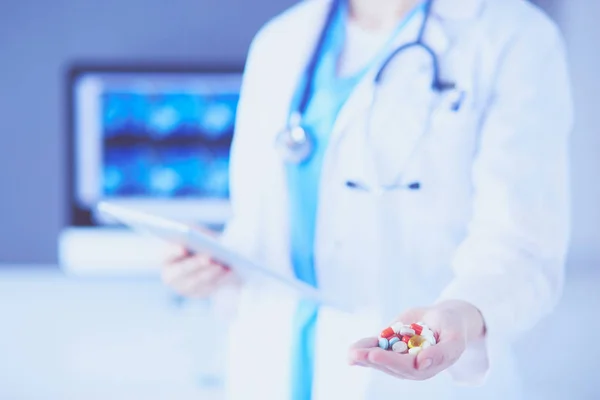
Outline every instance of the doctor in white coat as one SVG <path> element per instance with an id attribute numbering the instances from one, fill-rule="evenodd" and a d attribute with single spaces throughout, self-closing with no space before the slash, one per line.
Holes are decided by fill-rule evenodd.
<path id="1" fill-rule="evenodd" d="M 552 310 L 560 296 L 569 232 L 568 139 L 572 124 L 572 106 L 564 44 L 557 27 L 534 6 L 523 0 L 306 0 L 269 22 L 253 40 L 246 67 L 231 158 L 231 195 L 233 215 L 221 240 L 281 274 L 300 279 L 355 308 L 352 314 L 313 304 L 271 283 L 257 279 L 241 279 L 206 255 L 179 254 L 164 266 L 164 281 L 187 296 L 213 296 L 216 304 L 227 299 L 236 306 L 230 329 L 226 391 L 229 399 L 294 400 L 379 399 L 402 396 L 437 399 L 519 399 L 521 383 L 510 346 Z M 371 338 L 401 314 L 404 321 L 425 320 L 440 336 L 440 343 L 415 357 L 378 350 Z"/>

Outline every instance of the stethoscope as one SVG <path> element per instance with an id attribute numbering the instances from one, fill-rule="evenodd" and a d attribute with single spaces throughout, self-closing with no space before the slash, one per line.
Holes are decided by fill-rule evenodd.
<path id="1" fill-rule="evenodd" d="M 285 128 L 277 135 L 276 144 L 285 161 L 289 163 L 299 164 L 309 159 L 315 150 L 315 141 L 311 134 L 302 125 L 302 119 L 307 110 L 315 77 L 316 68 L 323 49 L 328 32 L 343 0 L 334 0 L 328 13 L 325 24 L 314 51 L 305 71 L 305 82 L 300 91 L 301 96 L 297 106 L 290 114 Z M 425 51 L 432 61 L 432 76 L 431 89 L 435 92 L 439 93 L 455 89 L 455 83 L 443 81 L 440 76 L 439 60 L 436 54 L 424 41 L 424 35 L 431 12 L 433 0 L 426 0 L 424 7 L 424 15 L 422 23 L 415 41 L 407 43 L 395 49 L 384 61 L 374 77 L 374 83 L 375 91 L 372 98 L 371 111 L 373 111 L 377 90 L 381 85 L 384 73 L 389 64 L 401 53 L 412 48 L 419 48 Z M 352 180 L 345 183 L 349 188 L 380 193 L 391 190 L 400 189 L 418 190 L 421 186 L 420 182 L 404 183 L 399 182 L 389 185 L 378 185 L 377 189 L 372 190 L 364 184 Z"/>

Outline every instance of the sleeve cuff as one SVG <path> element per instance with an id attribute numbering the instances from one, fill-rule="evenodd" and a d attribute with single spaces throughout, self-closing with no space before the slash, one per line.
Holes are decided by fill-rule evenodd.
<path id="1" fill-rule="evenodd" d="M 483 386 L 487 380 L 490 370 L 491 361 L 487 347 L 488 338 L 484 338 L 468 345 L 465 351 L 457 362 L 451 367 L 447 371 L 455 383 L 462 386 Z"/>
<path id="2" fill-rule="evenodd" d="M 468 344 L 461 358 L 447 371 L 456 384 L 467 386 L 480 386 L 484 385 L 494 364 L 494 352 L 489 348 L 496 348 L 500 345 L 499 340 L 506 342 L 510 336 L 509 326 L 504 321 L 504 312 L 502 308 L 502 301 L 491 288 L 498 287 L 498 277 L 489 277 L 479 276 L 476 283 L 471 284 L 462 280 L 456 280 L 447 287 L 439 298 L 438 302 L 449 300 L 461 300 L 469 303 L 478 309 L 484 319 L 485 327 L 485 336 Z M 483 281 L 487 279 L 495 283 L 488 285 Z"/>

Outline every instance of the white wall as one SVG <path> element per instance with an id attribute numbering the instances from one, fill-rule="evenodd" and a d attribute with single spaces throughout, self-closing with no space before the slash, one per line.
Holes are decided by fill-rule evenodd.
<path id="1" fill-rule="evenodd" d="M 576 124 L 572 142 L 573 210 L 573 235 L 571 257 L 573 261 L 571 268 L 594 268 L 600 264 L 600 138 L 598 126 L 600 111 L 600 42 L 600 2 L 596 0 L 554 0 L 552 11 L 563 30 L 567 42 L 571 69 L 576 111 Z"/>
<path id="2" fill-rule="evenodd" d="M 19 0 L 0 0 L 0 262 L 35 263 L 55 262 L 57 235 L 65 220 L 65 138 L 63 90 L 63 72 L 68 62 L 78 58 L 108 60 L 146 61 L 150 60 L 203 62 L 244 62 L 248 46 L 254 34 L 267 19 L 292 4 L 292 0 Z"/>

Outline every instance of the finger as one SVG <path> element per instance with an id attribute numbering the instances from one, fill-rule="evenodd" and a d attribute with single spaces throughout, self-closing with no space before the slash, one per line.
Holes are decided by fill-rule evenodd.
<path id="1" fill-rule="evenodd" d="M 371 368 L 377 370 L 386 374 L 394 377 L 398 379 L 406 380 L 410 379 L 410 377 L 400 374 L 392 370 L 385 366 L 379 365 L 377 364 L 367 363 L 363 366 L 369 368 Z"/>
<path id="2" fill-rule="evenodd" d="M 209 256 L 205 254 L 194 254 L 196 255 L 191 255 L 185 258 L 178 263 L 174 265 L 182 274 L 186 274 L 194 272 L 211 267 L 214 264 Z"/>
<path id="3" fill-rule="evenodd" d="M 197 282 L 201 284 L 209 285 L 213 283 L 225 275 L 228 271 L 216 264 L 208 264 L 198 268 L 197 268 L 191 273 L 185 277 L 187 280 L 188 276 L 190 281 Z"/>
<path id="4" fill-rule="evenodd" d="M 369 364 L 369 360 L 368 360 L 370 349 L 362 348 L 358 349 L 351 349 L 349 355 L 349 361 L 350 365 L 364 365 Z"/>
<path id="5" fill-rule="evenodd" d="M 435 370 L 445 370 L 455 363 L 460 357 L 464 351 L 465 348 L 464 341 L 457 339 L 445 339 L 447 340 L 442 340 L 434 346 L 429 347 L 425 349 L 417 356 L 416 363 L 416 367 L 418 371 Z"/>
<path id="6" fill-rule="evenodd" d="M 386 351 L 379 348 L 371 349 L 371 350 L 366 358 L 367 365 L 402 379 L 412 379 L 412 373 L 414 362 L 414 356 Z"/>
<path id="7" fill-rule="evenodd" d="M 368 363 L 367 358 L 370 350 L 375 347 L 378 347 L 378 338 L 366 338 L 360 340 L 352 345 L 349 350 L 348 356 L 350 365 L 363 365 Z"/>
<path id="8" fill-rule="evenodd" d="M 371 362 L 369 359 L 369 353 L 371 349 L 367 348 L 350 348 L 350 365 L 365 367 L 375 369 L 398 378 L 403 379 L 407 379 L 407 377 L 396 372 L 392 370 L 386 366 Z"/>
<path id="9" fill-rule="evenodd" d="M 238 276 L 231 270 L 218 264 L 218 267 L 221 271 L 221 275 L 215 280 L 215 284 L 219 286 L 236 286 L 240 281 Z"/>
<path id="10" fill-rule="evenodd" d="M 170 284 L 189 274 L 191 269 L 190 265 L 195 263 L 195 261 L 189 259 L 183 259 L 179 261 L 168 264 L 163 268 L 161 270 L 161 275 L 162 279 L 165 283 Z"/>
<path id="11" fill-rule="evenodd" d="M 402 377 L 402 379 L 421 381 L 431 378 L 445 368 L 433 369 L 435 368 L 430 368 L 423 370 L 419 370 L 417 366 L 417 357 L 405 354 L 399 354 L 383 351 L 383 352 L 371 355 L 369 358 L 372 362 L 376 362 L 378 366 L 384 366 L 392 375 Z"/>
<path id="12" fill-rule="evenodd" d="M 163 281 L 169 284 L 173 284 L 184 279 L 194 274 L 198 271 L 206 269 L 211 265 L 210 259 L 203 255 L 195 255 L 186 258 L 165 268 L 163 268 L 161 272 Z"/>
<path id="13" fill-rule="evenodd" d="M 179 245 L 175 245 L 177 246 L 174 246 L 170 249 L 165 261 L 165 264 L 169 265 L 180 261 L 187 257 L 189 257 L 191 254 L 188 249 L 187 249 L 183 246 Z"/>
<path id="14" fill-rule="evenodd" d="M 210 268 L 210 269 L 198 271 L 196 274 L 189 276 L 185 279 L 174 284 L 173 287 L 177 288 L 178 292 L 183 295 L 193 297 L 201 296 L 202 297 L 209 293 L 218 285 L 220 280 L 224 278 L 228 274 L 225 270 L 218 268 Z"/>
<path id="15" fill-rule="evenodd" d="M 409 379 L 413 376 L 416 370 L 415 367 L 415 357 L 407 354 L 400 354 L 393 352 L 383 350 L 379 348 L 370 349 L 366 359 L 368 363 L 384 367 L 393 373 L 393 374 L 400 375 Z"/>
<path id="16" fill-rule="evenodd" d="M 211 264 L 211 265 L 205 268 L 200 270 L 196 273 L 195 278 L 200 282 L 208 285 L 213 284 L 222 279 L 230 272 L 219 265 L 215 264 Z"/>
<path id="17" fill-rule="evenodd" d="M 230 269 L 227 265 L 211 257 L 209 257 L 209 261 L 207 261 L 211 264 L 216 265 L 224 269 L 229 271 Z"/>

